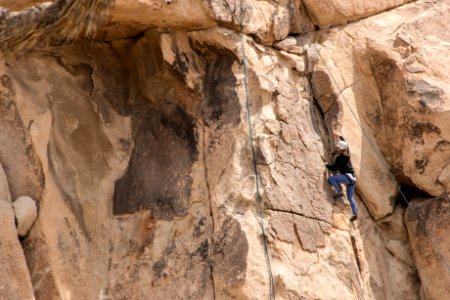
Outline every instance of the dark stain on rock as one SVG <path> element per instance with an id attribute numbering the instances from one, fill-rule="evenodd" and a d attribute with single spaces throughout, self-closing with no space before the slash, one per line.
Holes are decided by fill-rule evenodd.
<path id="1" fill-rule="evenodd" d="M 227 124 L 236 125 L 240 123 L 240 113 L 241 109 L 238 96 L 236 92 L 236 84 L 237 80 L 232 71 L 232 67 L 236 60 L 233 56 L 219 56 L 215 55 L 207 61 L 207 67 L 205 79 L 205 98 L 204 117 L 207 122 L 215 122 L 220 121 L 223 125 Z"/>
<path id="2" fill-rule="evenodd" d="M 169 255 L 173 253 L 176 249 L 176 242 L 172 241 L 161 254 L 159 258 L 153 265 L 153 270 L 155 277 L 159 279 L 163 273 L 167 265 L 166 260 L 167 260 Z"/>
<path id="3" fill-rule="evenodd" d="M 171 49 L 174 51 L 175 55 L 175 61 L 173 65 L 173 67 L 178 73 L 183 75 L 184 77 L 189 70 L 189 65 L 188 67 L 189 60 L 188 56 L 184 53 L 180 53 L 178 48 L 174 48 L 176 49 Z"/>
<path id="4" fill-rule="evenodd" d="M 193 255 L 195 256 L 199 256 L 204 262 L 208 261 L 209 255 L 209 243 L 207 239 L 205 239 L 196 250 Z"/>
<path id="5" fill-rule="evenodd" d="M 114 198 L 113 213 L 118 214 L 129 213 L 144 209 L 149 209 L 155 218 L 167 220 L 186 215 L 189 208 L 192 182 L 191 171 L 192 166 L 198 155 L 197 140 L 195 133 L 195 122 L 180 106 L 167 104 L 160 108 L 156 108 L 143 104 L 139 111 L 134 114 L 133 125 L 134 147 L 127 171 L 124 176 L 116 182 Z"/>
<path id="6" fill-rule="evenodd" d="M 426 134 L 430 134 L 434 133 L 437 134 L 441 134 L 441 130 L 436 126 L 433 124 L 429 122 L 414 122 L 409 129 L 409 133 L 412 138 L 417 139 L 422 139 L 423 135 Z"/>
<path id="7" fill-rule="evenodd" d="M 428 163 L 428 159 L 429 158 L 425 157 L 421 159 L 416 159 L 414 162 L 416 170 L 422 175 Z"/>
<path id="8" fill-rule="evenodd" d="M 206 217 L 202 216 L 195 225 L 194 228 L 193 237 L 196 238 L 200 237 L 204 232 L 206 230 L 204 229 L 205 225 Z"/>
<path id="9" fill-rule="evenodd" d="M 407 80 L 407 91 L 410 95 L 415 94 L 417 94 L 421 96 L 423 100 L 428 101 L 436 101 L 440 99 L 443 92 L 441 89 L 431 84 L 424 80 L 420 80 L 411 79 Z"/>
<path id="10" fill-rule="evenodd" d="M 156 261 L 153 266 L 153 271 L 156 278 L 161 278 L 162 273 L 164 270 L 166 266 L 165 260 L 161 259 L 157 261 Z"/>
<path id="11" fill-rule="evenodd" d="M 434 150 L 445 151 L 445 148 L 450 147 L 450 141 L 443 139 L 445 140 L 442 140 L 438 141 L 435 147 L 434 146 Z"/>
<path id="12" fill-rule="evenodd" d="M 220 230 L 215 234 L 214 241 L 211 248 L 211 256 L 213 271 L 224 280 L 228 284 L 236 284 L 244 282 L 247 268 L 247 260 L 249 249 L 248 241 L 245 233 L 242 229 L 240 223 L 231 217 L 226 218 Z"/>
<path id="13" fill-rule="evenodd" d="M 92 100 L 97 103 L 100 114 L 105 122 L 110 122 L 111 108 L 116 112 L 122 116 L 126 116 L 130 115 L 131 111 L 129 84 L 129 72 L 123 64 L 119 57 L 111 51 L 111 47 L 105 43 L 96 43 L 89 47 L 83 47 L 83 50 L 88 54 L 91 59 L 91 63 L 95 68 L 95 77 L 90 77 L 91 81 L 96 88 L 93 89 Z M 91 75 L 94 75 L 94 69 L 89 65 L 91 69 Z M 111 72 L 112 69 L 117 71 Z"/>
<path id="14" fill-rule="evenodd" d="M 41 163 L 39 158 L 35 152 L 29 133 L 29 129 L 24 125 L 17 108 L 14 100 L 16 95 L 11 77 L 3 74 L 0 78 L 0 161 L 4 168 L 13 200 L 18 197 L 23 195 L 27 195 L 31 197 L 39 203 L 41 199 L 45 183 L 45 179 Z"/>
<path id="15" fill-rule="evenodd" d="M 432 227 L 439 228 L 446 228 L 449 223 L 450 211 L 450 193 L 446 193 L 434 198 L 415 199 L 411 201 L 406 210 L 404 219 L 410 235 L 413 234 L 415 238 L 413 242 L 419 242 L 418 239 L 422 239 L 422 242 L 427 243 L 430 250 L 435 251 L 439 249 L 434 247 L 430 242 L 429 232 L 426 231 Z M 437 242 L 443 242 L 442 240 Z"/>

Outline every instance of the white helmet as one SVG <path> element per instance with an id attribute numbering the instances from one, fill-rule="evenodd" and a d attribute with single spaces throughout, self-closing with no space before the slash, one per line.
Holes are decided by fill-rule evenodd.
<path id="1" fill-rule="evenodd" d="M 340 140 L 342 141 L 340 141 L 336 144 L 336 148 L 340 150 L 347 150 L 348 148 L 348 144 L 344 141 Z"/>

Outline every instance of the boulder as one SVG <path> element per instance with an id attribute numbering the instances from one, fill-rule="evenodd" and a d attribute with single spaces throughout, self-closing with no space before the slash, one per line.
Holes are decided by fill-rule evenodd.
<path id="1" fill-rule="evenodd" d="M 27 196 L 22 196 L 18 198 L 13 202 L 13 207 L 15 215 L 17 222 L 17 228 L 19 236 L 23 237 L 27 235 L 28 232 L 31 228 L 37 216 L 37 208 L 36 203 L 31 197 Z"/>

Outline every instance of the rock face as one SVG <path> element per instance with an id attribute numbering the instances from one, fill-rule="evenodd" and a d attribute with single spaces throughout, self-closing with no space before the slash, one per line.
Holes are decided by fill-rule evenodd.
<path id="1" fill-rule="evenodd" d="M 23 299 L 34 299 L 33 289 L 26 263 L 24 253 L 19 241 L 16 228 L 14 222 L 14 212 L 12 207 L 11 198 L 7 178 L 2 166 L 0 164 L 0 223 L 2 230 L 2 235 L 0 247 L 1 266 L 2 270 L 0 277 L 1 287 L 0 294 L 0 298 L 16 300 Z"/>
<path id="2" fill-rule="evenodd" d="M 303 0 L 304 4 L 309 13 L 309 15 L 313 21 L 321 27 L 328 27 L 334 25 L 338 25 L 359 19 L 382 12 L 412 1 L 413 0 L 377 0 L 368 2 L 363 0 L 327 0 L 323 1 Z"/>
<path id="3" fill-rule="evenodd" d="M 450 35 L 447 30 L 450 25 L 450 21 L 445 16 L 450 10 L 450 5 L 444 4 L 436 6 L 440 10 L 430 10 L 422 16 L 404 24 L 398 31 L 393 39 L 369 42 L 369 55 L 373 70 L 380 92 L 381 99 L 379 116 L 382 126 L 378 139 L 382 145 L 385 156 L 393 167 L 394 171 L 420 189 L 434 196 L 437 196 L 447 191 L 445 169 L 450 163 L 450 159 L 446 153 L 449 147 L 450 133 L 450 125 L 448 121 L 450 117 L 449 84 L 444 75 L 450 62 L 448 57 L 442 54 L 450 49 L 446 44 L 450 39 Z M 436 32 L 442 32 L 433 39 L 428 41 L 429 37 Z M 400 141 L 394 146 L 390 146 L 392 139 Z M 431 26 L 431 20 L 441 20 L 435 23 Z"/>
<path id="4" fill-rule="evenodd" d="M 449 193 L 440 197 L 424 201 L 413 201 L 407 211 L 405 216 L 405 220 L 411 240 L 411 246 L 414 257 L 422 283 L 421 294 L 424 299 L 444 299 L 450 294 L 450 287 L 448 283 L 450 280 L 450 246 L 448 242 L 448 234 L 447 229 L 450 225 L 450 202 Z"/>
<path id="5" fill-rule="evenodd" d="M 447 57 L 438 54 L 449 52 L 449 4 L 445 1 L 371 1 L 245 1 L 117 1 L 106 24 L 92 41 L 80 39 L 70 44 L 3 57 L 0 66 L 0 163 L 5 166 L 5 180 L 1 180 L 6 201 L 1 209 L 12 247 L 2 248 L 5 258 L 25 254 L 27 264 L 12 270 L 5 259 L 5 276 L 24 286 L 20 299 L 269 299 L 272 281 L 277 299 L 442 299 L 449 293 L 446 265 L 448 261 L 448 196 L 438 196 L 450 189 L 450 164 L 446 141 L 450 139 Z M 350 208 L 346 200 L 333 200 L 324 163 L 331 161 L 334 145 L 333 131 L 340 131 L 349 143 L 357 180 L 358 221 L 349 223 Z M 39 215 L 19 247 L 8 189 L 14 198 L 25 194 L 36 200 Z M 402 206 L 399 189 L 415 199 L 409 208 Z M 25 235 L 24 222 L 18 217 L 18 234 Z M 0 2 L 11 9 L 23 9 L 10 1 Z M 319 28 L 356 21 L 350 24 L 325 30 Z M 271 261 L 269 270 L 264 242 Z"/>

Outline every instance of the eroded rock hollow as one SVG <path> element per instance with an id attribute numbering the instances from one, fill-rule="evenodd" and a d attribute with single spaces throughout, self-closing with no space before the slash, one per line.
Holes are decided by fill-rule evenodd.
<path id="1" fill-rule="evenodd" d="M 2 299 L 220 299 L 284 299 L 447 299 L 450 292 L 450 241 L 447 233 L 450 228 L 450 86 L 448 72 L 450 61 L 450 4 L 446 1 L 360 1 L 356 0 L 298 1 L 198 1 L 115 1 L 107 20 L 91 39 L 81 36 L 63 44 L 56 40 L 3 55 L 0 62 L 0 208 L 5 235 L 0 242 Z M 357 177 L 356 194 L 358 221 L 348 222 L 351 211 L 346 199 L 334 200 L 324 163 L 332 161 L 335 139 L 332 132 L 340 131 L 347 139 Z M 36 200 L 37 216 L 30 231 L 20 229 L 20 240 L 14 219 L 13 200 L 26 198 L 31 208 Z M 22 12 L 39 1 L 0 1 L 5 8 Z"/>

